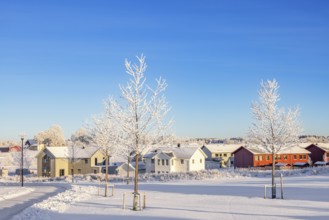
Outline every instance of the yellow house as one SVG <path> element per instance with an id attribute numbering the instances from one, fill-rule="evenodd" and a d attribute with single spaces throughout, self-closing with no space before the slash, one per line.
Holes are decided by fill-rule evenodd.
<path id="1" fill-rule="evenodd" d="M 38 176 L 54 177 L 65 176 L 75 174 L 100 173 L 105 157 L 100 148 L 96 147 L 85 147 L 87 148 L 60 146 L 62 147 L 46 147 L 42 150 L 36 155 L 37 161 L 37 172 Z"/>
<path id="2" fill-rule="evenodd" d="M 233 155 L 232 153 L 240 147 L 243 146 L 240 144 L 208 144 L 210 145 L 205 145 L 201 148 L 207 156 L 209 160 L 216 160 L 220 161 L 221 168 L 222 167 L 231 167 L 233 164 Z"/>

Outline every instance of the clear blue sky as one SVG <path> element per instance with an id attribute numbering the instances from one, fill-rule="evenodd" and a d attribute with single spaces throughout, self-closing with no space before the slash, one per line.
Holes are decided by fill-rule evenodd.
<path id="1" fill-rule="evenodd" d="M 110 95 L 119 95 L 118 83 L 124 84 L 127 79 L 124 68 L 124 58 L 134 59 L 135 55 L 143 53 L 147 58 L 148 66 L 147 79 L 150 84 L 158 75 L 168 80 L 167 98 L 171 106 L 177 135 L 187 137 L 216 137 L 220 138 L 245 136 L 251 122 L 250 104 L 257 99 L 257 92 L 261 80 L 276 78 L 281 86 L 282 106 L 301 106 L 301 116 L 306 134 L 329 135 L 329 1 L 305 1 L 301 0 L 289 1 L 179 1 L 175 0 L 149 1 L 142 0 L 118 1 L 98 0 L 94 1 L 72 0 L 50 1 L 25 1 L 5 0 L 0 3 L 0 139 L 18 139 L 18 132 L 25 131 L 30 138 L 40 131 L 47 129 L 53 124 L 62 125 L 67 138 L 76 130 L 93 114 L 99 113 L 103 110 L 102 101 Z"/>

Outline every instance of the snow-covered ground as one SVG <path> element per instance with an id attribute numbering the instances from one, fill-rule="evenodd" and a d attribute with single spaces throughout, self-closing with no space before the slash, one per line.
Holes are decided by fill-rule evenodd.
<path id="1" fill-rule="evenodd" d="M 119 219 L 329 219 L 329 211 L 328 207 L 329 197 L 329 179 L 328 168 L 321 169 L 310 169 L 306 171 L 295 171 L 296 175 L 286 172 L 284 179 L 284 199 L 264 199 L 264 185 L 270 184 L 271 179 L 267 177 L 267 172 L 259 172 L 258 177 L 248 177 L 241 178 L 237 175 L 231 178 L 210 178 L 206 179 L 190 178 L 178 181 L 143 181 L 140 185 L 140 191 L 142 195 L 146 194 L 146 209 L 136 212 L 131 210 L 132 204 L 132 194 L 133 186 L 120 183 L 116 183 L 114 197 L 103 198 L 103 191 L 98 196 L 97 181 L 81 181 L 71 189 L 67 191 L 29 208 L 19 215 L 15 219 Z M 123 195 L 126 191 L 126 209 L 123 211 Z M 279 198 L 281 193 L 279 188 L 277 194 Z M 266 195 L 271 195 L 269 188 Z"/>
<path id="2" fill-rule="evenodd" d="M 29 187 L 30 188 L 25 187 L 9 186 L 0 186 L 0 201 L 7 199 L 11 199 L 17 197 L 22 196 L 31 192 L 35 190 L 34 189 Z"/>

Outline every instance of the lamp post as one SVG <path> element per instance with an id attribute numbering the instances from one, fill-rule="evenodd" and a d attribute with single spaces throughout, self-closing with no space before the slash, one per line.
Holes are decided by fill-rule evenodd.
<path id="1" fill-rule="evenodd" d="M 22 134 L 20 135 L 21 139 L 21 184 L 22 188 L 24 186 L 23 171 L 23 161 L 24 155 L 23 148 L 24 134 Z"/>

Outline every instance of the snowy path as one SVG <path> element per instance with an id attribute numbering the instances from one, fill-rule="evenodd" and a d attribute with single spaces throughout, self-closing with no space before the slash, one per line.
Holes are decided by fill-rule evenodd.
<path id="1" fill-rule="evenodd" d="M 13 198 L 8 197 L 7 199 L 1 200 L 0 201 L 0 220 L 6 220 L 10 219 L 15 215 L 21 212 L 28 207 L 29 207 L 35 203 L 37 203 L 66 190 L 68 186 L 64 186 L 63 184 L 50 185 L 32 184 L 26 184 L 27 188 L 33 188 L 34 190 L 30 193 Z"/>

